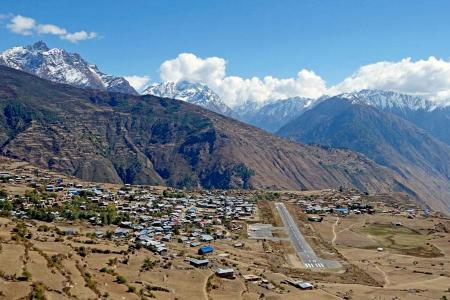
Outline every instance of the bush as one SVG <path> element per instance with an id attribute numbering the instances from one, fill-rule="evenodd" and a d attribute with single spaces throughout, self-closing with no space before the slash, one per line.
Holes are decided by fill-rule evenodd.
<path id="1" fill-rule="evenodd" d="M 78 256 L 79 255 L 82 257 L 86 257 L 88 253 L 87 249 L 83 246 L 79 247 L 77 249 Z"/>
<path id="2" fill-rule="evenodd" d="M 149 271 L 150 270 L 154 268 L 157 263 L 156 261 L 153 261 L 148 258 L 146 258 L 143 263 L 141 267 L 141 272 Z"/>
<path id="3" fill-rule="evenodd" d="M 125 277 L 121 275 L 117 275 L 116 278 L 116 282 L 120 284 L 125 284 L 127 281 Z"/>
<path id="4" fill-rule="evenodd" d="M 18 279 L 21 281 L 30 281 L 32 277 L 31 273 L 29 271 L 25 270 L 24 270 L 21 275 Z"/>
<path id="5" fill-rule="evenodd" d="M 6 199 L 0 201 L 0 210 L 3 211 L 11 211 L 13 209 L 13 205 L 12 205 L 11 201 L 10 201 Z M 0 199 L 2 199 L 1 196 Z"/>
<path id="6" fill-rule="evenodd" d="M 8 195 L 7 191 L 3 189 L 0 189 L 0 199 L 6 199 Z"/>
<path id="7" fill-rule="evenodd" d="M 29 294 L 29 299 L 43 300 L 47 299 L 45 297 L 45 292 L 46 288 L 44 284 L 42 283 L 34 283 L 32 287 L 32 290 L 30 296 Z"/>
<path id="8" fill-rule="evenodd" d="M 19 237 L 24 238 L 25 238 L 26 235 L 27 237 L 28 231 L 26 224 L 22 222 L 21 222 L 16 225 L 16 226 L 13 230 Z"/>

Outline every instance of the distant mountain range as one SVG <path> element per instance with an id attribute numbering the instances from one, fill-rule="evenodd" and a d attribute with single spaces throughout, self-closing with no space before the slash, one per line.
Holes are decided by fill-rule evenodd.
<path id="1" fill-rule="evenodd" d="M 282 127 L 277 134 L 302 143 L 317 144 L 330 147 L 350 149 L 366 155 L 374 161 L 395 171 L 412 184 L 421 187 L 415 192 L 421 194 L 422 199 L 426 198 L 433 202 L 433 206 L 446 211 L 450 211 L 450 146 L 434 137 L 429 133 L 410 122 L 390 112 L 400 110 L 404 112 L 417 110 L 426 111 L 431 107 L 426 102 L 418 101 L 410 102 L 410 98 L 400 97 L 407 101 L 391 103 L 389 98 L 382 98 L 389 101 L 372 101 L 371 97 L 363 98 L 344 95 L 330 98 L 323 101 Z M 375 103 L 375 105 L 367 105 L 367 103 Z M 365 91 L 364 94 L 373 92 Z M 400 95 L 390 94 L 396 97 Z"/>
<path id="2" fill-rule="evenodd" d="M 183 100 L 236 119 L 274 133 L 285 125 L 322 102 L 334 97 L 324 96 L 318 99 L 313 99 L 297 97 L 270 101 L 262 103 L 247 100 L 243 105 L 232 108 L 228 107 L 212 90 L 202 84 L 183 81 L 178 83 L 167 82 L 153 85 L 146 89 L 144 93 L 158 96 Z M 341 94 L 336 97 L 347 100 L 354 104 L 367 105 L 398 116 L 414 124 L 446 144 L 450 145 L 450 106 L 436 103 L 419 96 L 413 96 L 389 91 L 375 90 L 364 90 L 356 92 Z"/>
<path id="3" fill-rule="evenodd" d="M 68 84 L 83 88 L 88 88 L 104 90 L 112 92 L 118 92 L 137 95 L 138 93 L 133 89 L 125 78 L 108 75 L 100 71 L 96 65 L 90 64 L 86 61 L 77 53 L 69 53 L 63 49 L 55 48 L 50 49 L 44 42 L 40 41 L 32 45 L 21 47 L 13 47 L 0 53 L 0 65 L 4 65 L 19 70 L 33 74 L 45 79 L 60 83 Z"/>
<path id="4" fill-rule="evenodd" d="M 347 99 L 354 103 L 369 105 L 377 108 L 385 112 L 394 114 L 414 124 L 418 127 L 426 131 L 436 138 L 449 145 L 450 145 L 450 106 L 445 104 L 437 104 L 422 97 L 407 95 L 393 92 L 376 90 L 364 90 L 359 92 L 344 94 L 338 97 Z"/>
<path id="5" fill-rule="evenodd" d="M 298 97 L 274 100 L 263 103 L 254 102 L 250 100 L 239 106 L 231 108 L 224 103 L 216 93 L 203 84 L 182 81 L 178 83 L 168 82 L 153 85 L 147 88 L 143 93 L 163 97 L 182 100 L 234 118 L 273 133 L 277 132 L 280 128 L 320 103 L 332 97 L 324 96 L 318 99 L 313 99 Z M 357 92 L 342 94 L 338 97 L 356 103 L 375 107 L 383 111 L 391 113 L 411 122 L 420 128 L 425 130 L 438 139 L 450 145 L 450 107 L 442 104 L 437 104 L 422 97 L 407 95 L 389 91 L 375 90 L 363 90 Z"/>
<path id="6" fill-rule="evenodd" d="M 55 48 L 50 49 L 44 42 L 40 41 L 32 45 L 21 47 L 14 47 L 6 50 L 0 54 L 0 64 L 30 73 L 51 81 L 68 84 L 79 87 L 96 89 L 138 95 L 125 78 L 106 74 L 100 71 L 96 65 L 90 64 L 78 54 L 68 52 L 63 49 Z M 217 94 L 204 84 L 185 81 L 175 83 L 169 82 L 153 84 L 145 89 L 143 93 L 163 97 L 182 100 L 234 118 L 271 132 L 275 132 L 292 120 L 326 99 L 331 97 L 324 96 L 318 99 L 312 99 L 297 97 L 285 99 L 276 99 L 263 103 L 254 102 L 247 98 L 242 106 L 230 108 Z M 357 92 L 344 94 L 338 96 L 356 103 L 369 105 L 394 114 L 409 121 L 428 132 L 445 143 L 450 144 L 450 106 L 440 105 L 421 97 L 406 95 L 388 91 L 370 90 L 365 90 Z"/>
<path id="7" fill-rule="evenodd" d="M 153 84 L 145 89 L 142 93 L 152 95 L 159 97 L 181 100 L 201 106 L 215 112 L 228 116 L 234 116 L 233 110 L 224 103 L 219 96 L 204 84 L 196 83 L 185 81 L 181 81 L 176 83 L 172 82 L 165 82 L 158 84 Z"/>
<path id="8" fill-rule="evenodd" d="M 297 97 L 286 99 L 270 101 L 264 104 L 251 101 L 244 102 L 244 104 L 233 109 L 226 105 L 224 101 L 214 92 L 204 84 L 185 81 L 176 82 L 165 82 L 157 84 L 153 84 L 145 89 L 142 93 L 160 97 L 181 100 L 198 105 L 210 110 L 226 116 L 232 117 L 270 132 L 275 132 L 283 125 L 307 110 L 314 100 L 312 99 Z"/>
<path id="9" fill-rule="evenodd" d="M 273 100 L 263 104 L 259 104 L 255 102 L 249 101 L 243 105 L 235 108 L 235 111 L 238 119 L 242 121 L 271 132 L 276 132 L 280 127 L 301 114 L 312 106 L 315 101 L 312 99 L 297 97 L 292 98 L 277 100 Z"/>

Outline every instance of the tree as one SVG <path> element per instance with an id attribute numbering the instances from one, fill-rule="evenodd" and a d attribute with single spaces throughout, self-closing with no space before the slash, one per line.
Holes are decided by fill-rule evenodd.
<path id="1" fill-rule="evenodd" d="M 13 205 L 12 205 L 11 201 L 4 199 L 6 200 L 1 200 L 0 203 L 0 210 L 5 211 L 11 211 L 13 209 Z M 1 199 L 1 195 L 0 197 Z"/>
<path id="2" fill-rule="evenodd" d="M 28 230 L 26 224 L 22 222 L 21 222 L 16 225 L 16 226 L 13 230 L 19 237 L 24 238 L 26 235 L 27 237 Z"/>
<path id="3" fill-rule="evenodd" d="M 9 194 L 5 191 L 7 190 L 1 189 L 0 189 L 0 199 L 6 199 L 8 195 Z"/>
<path id="4" fill-rule="evenodd" d="M 36 190 L 27 190 L 25 193 L 25 197 L 27 197 L 31 202 L 35 203 L 39 202 L 39 201 L 41 198 L 39 194 Z"/>
<path id="5" fill-rule="evenodd" d="M 114 204 L 111 203 L 107 205 L 106 212 L 106 220 L 108 225 L 113 224 L 117 217 L 117 210 Z"/>

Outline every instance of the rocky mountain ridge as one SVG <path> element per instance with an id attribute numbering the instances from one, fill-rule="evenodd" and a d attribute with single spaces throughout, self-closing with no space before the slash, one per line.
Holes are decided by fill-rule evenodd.
<path id="1" fill-rule="evenodd" d="M 133 89 L 125 78 L 116 76 L 108 75 L 100 71 L 96 65 L 90 64 L 77 53 L 70 53 L 63 49 L 55 48 L 50 49 L 44 42 L 40 41 L 34 44 L 23 47 L 14 47 L 6 50 L 0 53 L 0 65 L 4 65 L 12 68 L 30 73 L 51 81 L 67 84 L 83 88 L 88 88 L 104 90 L 112 92 L 119 92 L 129 94 L 137 94 L 137 92 Z"/>

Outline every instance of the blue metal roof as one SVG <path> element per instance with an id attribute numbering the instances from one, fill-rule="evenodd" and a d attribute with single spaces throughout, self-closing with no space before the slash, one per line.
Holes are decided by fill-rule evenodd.
<path id="1" fill-rule="evenodd" d="M 212 246 L 208 245 L 209 246 L 203 246 L 199 248 L 199 252 L 200 251 L 204 253 L 208 253 L 213 251 L 214 250 Z"/>

